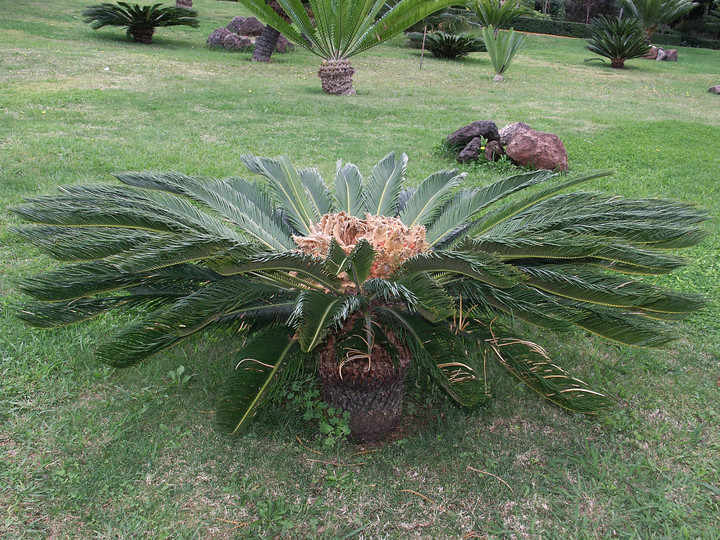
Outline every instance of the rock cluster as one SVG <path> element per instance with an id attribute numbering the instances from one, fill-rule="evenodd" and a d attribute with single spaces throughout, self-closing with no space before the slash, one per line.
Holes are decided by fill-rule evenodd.
<path id="1" fill-rule="evenodd" d="M 555 134 L 533 130 L 529 125 L 520 122 L 508 125 L 499 131 L 494 122 L 485 120 L 473 122 L 462 127 L 447 137 L 446 141 L 449 146 L 460 149 L 457 158 L 460 163 L 480 159 L 481 153 L 488 161 L 498 161 L 504 154 L 516 165 L 541 169 L 567 171 L 568 167 L 567 152 L 561 140 Z"/>
<path id="2" fill-rule="evenodd" d="M 661 61 L 678 61 L 678 51 L 675 49 L 664 49 L 659 47 L 651 46 L 647 56 L 643 58 L 656 60 Z"/>
<path id="3" fill-rule="evenodd" d="M 231 51 L 242 51 L 252 48 L 255 38 L 261 34 L 265 27 L 256 17 L 234 17 L 226 27 L 221 27 L 214 30 L 207 39 L 207 44 L 214 47 L 221 47 Z M 278 40 L 276 51 L 282 53 L 292 50 L 294 46 L 288 39 L 281 35 Z"/>
<path id="4" fill-rule="evenodd" d="M 708 92 L 710 93 L 719 94 L 720 96 L 720 85 L 716 85 L 709 88 Z"/>

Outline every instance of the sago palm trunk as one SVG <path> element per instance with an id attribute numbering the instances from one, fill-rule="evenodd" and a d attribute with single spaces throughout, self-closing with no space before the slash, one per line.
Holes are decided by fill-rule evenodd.
<path id="1" fill-rule="evenodd" d="M 325 93 L 336 95 L 352 95 L 356 93 L 352 85 L 352 79 L 354 71 L 350 63 L 347 59 L 327 59 L 323 61 L 318 73 L 321 80 L 322 88 Z"/>
<path id="2" fill-rule="evenodd" d="M 280 35 L 280 32 L 268 24 L 265 28 L 260 36 L 256 39 L 255 46 L 251 60 L 261 62 L 269 62 L 274 51 L 277 46 Z M 281 7 L 276 0 L 266 0 L 266 3 L 279 15 L 287 22 L 291 23 L 290 19 Z"/>
<path id="3" fill-rule="evenodd" d="M 611 68 L 614 68 L 619 69 L 624 68 L 625 59 L 623 58 L 611 58 Z"/>
<path id="4" fill-rule="evenodd" d="M 136 42 L 145 44 L 149 44 L 152 42 L 152 38 L 154 34 L 155 28 L 151 25 L 141 25 L 130 28 L 129 32 L 133 37 Z"/>
<path id="5" fill-rule="evenodd" d="M 192 8 L 193 6 L 193 0 L 176 0 L 176 7 L 181 8 Z"/>
<path id="6" fill-rule="evenodd" d="M 371 358 L 361 358 L 348 361 L 341 366 L 341 358 L 338 358 L 335 348 L 335 340 L 331 338 L 328 344 L 320 353 L 317 368 L 323 399 L 329 404 L 350 414 L 349 425 L 352 437 L 359 442 L 374 442 L 384 439 L 398 426 L 401 415 L 405 380 L 410 362 L 410 354 L 403 346 L 397 347 L 399 354 L 395 362 L 384 348 L 376 345 Z"/>
<path id="7" fill-rule="evenodd" d="M 260 36 L 256 38 L 255 46 L 251 60 L 255 62 L 269 62 L 278 42 L 280 36 L 280 32 L 268 25 L 267 25 Z"/>

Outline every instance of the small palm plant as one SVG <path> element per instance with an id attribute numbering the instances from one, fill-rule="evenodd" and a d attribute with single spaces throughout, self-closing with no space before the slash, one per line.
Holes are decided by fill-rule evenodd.
<path id="1" fill-rule="evenodd" d="M 310 52 L 322 58 L 322 64 L 318 72 L 324 93 L 340 95 L 350 95 L 356 93 L 351 82 L 355 71 L 348 59 L 388 40 L 429 15 L 454 4 L 458 0 L 401 0 L 376 20 L 377 16 L 385 5 L 385 0 L 309 0 L 308 4 L 314 15 L 314 22 L 309 16 L 300 0 L 276 0 L 278 4 L 293 24 L 288 22 L 263 0 L 238 0 L 258 18 Z"/>
<path id="2" fill-rule="evenodd" d="M 698 3 L 691 0 L 620 0 L 620 5 L 628 11 L 629 15 L 638 19 L 644 31 L 646 39 L 649 43 L 652 36 L 659 26 L 672 23 L 698 5 Z"/>
<path id="3" fill-rule="evenodd" d="M 483 35 L 486 48 L 496 74 L 493 80 L 501 83 L 504 79 L 503 74 L 509 67 L 516 55 L 526 47 L 526 41 L 512 29 L 508 31 L 497 32 L 492 25 L 483 28 Z"/>
<path id="4" fill-rule="evenodd" d="M 484 27 L 492 26 L 496 35 L 501 28 L 509 28 L 519 17 L 533 13 L 533 11 L 522 4 L 521 0 L 469 0 L 467 3 L 467 8 L 474 13 L 480 24 Z"/>
<path id="5" fill-rule="evenodd" d="M 412 361 L 460 403 L 470 408 L 487 398 L 484 363 L 492 358 L 529 386 L 556 404 L 579 412 L 593 412 L 606 403 L 606 398 L 550 361 L 542 347 L 516 336 L 511 324 L 515 319 L 560 332 L 577 327 L 621 343 L 646 347 L 660 346 L 673 339 L 672 325 L 704 305 L 698 296 L 665 290 L 628 276 L 665 274 L 683 265 L 666 250 L 694 245 L 704 236 L 698 225 L 706 216 L 690 205 L 657 199 L 636 200 L 584 191 L 564 191 L 604 174 L 564 177 L 543 170 L 516 175 L 482 187 L 458 189 L 465 175 L 445 169 L 428 176 L 417 188 L 402 188 L 408 157 L 389 154 L 363 179 L 356 166 L 339 162 L 332 192 L 315 169 L 297 169 L 286 156 L 276 159 L 242 156 L 249 170 L 262 176 L 265 181 L 199 179 L 176 173 L 117 173 L 121 185 L 76 185 L 63 188 L 59 194 L 34 198 L 13 211 L 31 223 L 18 231 L 47 254 L 70 264 L 26 280 L 21 288 L 35 299 L 18 314 L 29 324 L 45 328 L 72 324 L 115 310 L 133 311 L 141 319 L 99 347 L 96 354 L 111 366 L 130 367 L 202 331 L 231 330 L 242 345 L 229 361 L 234 367 L 219 406 L 219 424 L 234 433 L 243 429 L 262 406 L 305 366 L 315 366 L 326 402 L 350 412 L 350 428 L 357 439 L 376 440 L 385 436 L 399 421 L 406 373 Z M 524 189 L 529 194 L 499 205 L 503 199 Z"/>
<path id="6" fill-rule="evenodd" d="M 626 60 L 647 56 L 650 48 L 642 29 L 637 19 L 631 18 L 620 19 L 616 17 L 606 17 L 602 15 L 594 19 L 591 28 L 591 37 L 587 40 L 588 44 L 586 48 L 592 52 L 611 60 L 611 68 L 623 68 Z"/>
<path id="7" fill-rule="evenodd" d="M 413 46 L 420 48 L 424 42 L 425 48 L 431 52 L 435 57 L 445 59 L 455 59 L 463 57 L 473 52 L 482 52 L 486 50 L 484 42 L 481 38 L 463 33 L 459 34 L 449 34 L 438 30 L 427 34 L 427 35 L 418 32 L 406 34 Z"/>
<path id="8" fill-rule="evenodd" d="M 92 5 L 85 8 L 82 13 L 85 23 L 90 23 L 92 28 L 96 30 L 105 26 L 114 26 L 127 28 L 127 35 L 133 37 L 136 42 L 150 44 L 156 28 L 159 27 L 184 25 L 196 28 L 200 25 L 196 18 L 197 14 L 196 10 L 172 6 L 162 7 L 162 4 L 147 5 L 131 4 L 120 1 L 115 4 L 107 3 Z"/>

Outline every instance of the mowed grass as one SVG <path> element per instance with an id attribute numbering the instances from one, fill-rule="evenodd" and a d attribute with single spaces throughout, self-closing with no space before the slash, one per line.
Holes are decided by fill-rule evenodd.
<path id="1" fill-rule="evenodd" d="M 632 61 L 621 71 L 582 61 L 590 56 L 581 40 L 528 35 L 530 46 L 515 60 L 502 84 L 493 83 L 490 63 L 483 53 L 457 63 L 426 58 L 421 71 L 419 52 L 404 47 L 401 37 L 355 59 L 357 97 L 324 96 L 316 75 L 319 60 L 305 51 L 276 56 L 270 66 L 249 63 L 250 55 L 207 49 L 206 36 L 243 11 L 233 2 L 196 0 L 201 29 L 158 29 L 153 46 L 136 45 L 114 28 L 93 32 L 78 16 L 85 2 L 0 1 L 0 423 L 0 537 L 304 538 L 445 538 L 596 538 L 617 537 L 718 538 L 720 507 L 720 307 L 720 233 L 716 218 L 720 209 L 720 98 L 706 91 L 720 81 L 720 52 L 681 48 L 679 63 Z M 668 349 L 647 351 L 614 345 L 581 333 L 558 336 L 521 328 L 522 334 L 543 343 L 559 363 L 613 397 L 617 405 L 595 418 L 569 414 L 544 402 L 499 369 L 489 370 L 495 400 L 473 412 L 458 409 L 422 380 L 409 385 L 403 429 L 392 442 L 369 449 L 344 443 L 328 451 L 296 410 L 267 411 L 243 438 L 231 438 L 213 429 L 214 400 L 235 344 L 225 336 L 204 336 L 127 371 L 111 370 L 92 359 L 94 345 L 124 322 L 120 316 L 51 332 L 28 329 L 12 316 L 22 301 L 17 281 L 54 264 L 12 235 L 16 220 L 6 207 L 65 184 L 112 181 L 111 171 L 170 169 L 214 178 L 245 174 L 241 154 L 288 155 L 300 166 L 317 166 L 328 180 L 338 159 L 353 161 L 365 172 L 391 150 L 410 154 L 409 178 L 417 182 L 434 170 L 454 166 L 438 153 L 442 138 L 463 124 L 486 118 L 501 126 L 518 120 L 561 136 L 574 172 L 613 168 L 617 172 L 590 187 L 630 197 L 669 197 L 697 203 L 710 213 L 707 241 L 686 253 L 689 267 L 658 282 L 709 296 L 713 303 L 683 327 L 683 337 Z M 499 167 L 467 166 L 469 184 L 485 184 L 509 172 Z M 173 377 L 181 365 L 189 379 Z"/>

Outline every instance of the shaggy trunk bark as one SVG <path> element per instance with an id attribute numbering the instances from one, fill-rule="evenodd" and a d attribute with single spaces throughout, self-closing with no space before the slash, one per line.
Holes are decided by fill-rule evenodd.
<path id="1" fill-rule="evenodd" d="M 267 25 L 260 36 L 256 37 L 255 46 L 251 60 L 251 61 L 264 62 L 269 62 L 272 54 L 276 47 L 280 36 L 280 32 L 268 25 Z"/>
<path id="2" fill-rule="evenodd" d="M 624 68 L 625 59 L 623 58 L 611 58 L 611 68 L 618 68 L 616 69 Z"/>
<path id="3" fill-rule="evenodd" d="M 176 7 L 181 8 L 192 8 L 193 6 L 193 0 L 176 0 Z"/>
<path id="4" fill-rule="evenodd" d="M 397 343 L 398 357 L 395 365 L 389 353 L 377 345 L 373 349 L 371 359 L 363 358 L 347 361 L 342 367 L 335 349 L 335 341 L 332 337 L 320 354 L 317 367 L 323 399 L 332 406 L 349 412 L 351 436 L 357 441 L 374 442 L 384 439 L 398 426 L 401 415 L 404 390 L 404 383 L 410 361 L 409 351 Z"/>
<path id="5" fill-rule="evenodd" d="M 132 27 L 129 31 L 132 36 L 136 42 L 145 44 L 149 44 L 152 42 L 152 38 L 154 34 L 155 28 L 150 25 L 142 25 L 140 26 Z"/>
<path id="6" fill-rule="evenodd" d="M 281 33 L 267 24 L 261 35 L 256 39 L 255 46 L 251 61 L 265 62 L 269 62 L 272 55 L 277 45 Z M 266 4 L 272 8 L 275 12 L 287 22 L 291 23 L 290 19 L 281 7 L 276 0 L 266 0 Z"/>
<path id="7" fill-rule="evenodd" d="M 347 59 L 328 59 L 323 61 L 317 75 L 320 77 L 323 91 L 329 94 L 338 95 L 351 95 L 356 93 L 352 85 L 352 79 L 354 70 Z"/>

